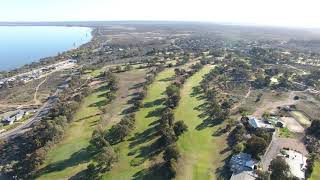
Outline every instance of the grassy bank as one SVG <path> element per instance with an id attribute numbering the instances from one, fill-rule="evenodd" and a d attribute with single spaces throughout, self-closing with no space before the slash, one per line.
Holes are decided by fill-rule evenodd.
<path id="1" fill-rule="evenodd" d="M 115 164 L 112 170 L 104 175 L 102 179 L 115 179 L 119 180 L 136 179 L 164 179 L 160 171 L 154 172 L 148 168 L 154 163 L 157 163 L 159 158 L 160 158 L 158 150 L 160 148 L 154 147 L 155 143 L 154 142 L 158 139 L 158 135 L 156 135 L 156 129 L 157 121 L 159 118 L 160 112 L 163 107 L 164 99 L 165 97 L 164 92 L 166 88 L 170 83 L 171 78 L 174 74 L 173 69 L 167 69 L 162 72 L 158 74 L 154 82 L 149 86 L 147 95 L 143 102 L 145 106 L 139 110 L 136 114 L 136 128 L 126 140 L 115 146 L 119 151 L 119 162 Z"/>
<path id="2" fill-rule="evenodd" d="M 195 87 L 198 86 L 204 75 L 209 72 L 212 67 L 207 66 L 188 79 L 181 91 L 181 100 L 179 105 L 175 112 L 176 120 L 182 120 L 188 125 L 188 132 L 179 137 L 179 139 L 177 143 L 181 153 L 182 153 L 182 157 L 179 163 L 179 170 L 177 179 L 217 179 L 218 177 L 217 173 L 219 168 L 224 165 L 223 160 L 227 157 L 227 153 L 220 153 L 227 147 L 226 142 L 226 137 L 222 136 L 214 137 L 213 134 L 218 127 L 219 126 L 199 128 L 204 126 L 206 116 L 202 114 L 201 110 L 197 110 L 204 102 L 200 94 L 196 91 Z"/>
<path id="3" fill-rule="evenodd" d="M 319 160 L 315 162 L 313 172 L 310 178 L 308 179 L 311 180 L 319 180 L 320 178 L 320 161 Z"/>

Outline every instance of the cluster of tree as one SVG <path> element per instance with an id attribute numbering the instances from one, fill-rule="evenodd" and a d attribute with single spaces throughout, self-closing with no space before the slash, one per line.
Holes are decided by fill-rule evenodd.
<path id="1" fill-rule="evenodd" d="M 118 82 L 116 77 L 112 72 L 108 70 L 109 71 L 105 71 L 102 76 L 107 84 L 107 87 L 110 91 L 106 94 L 107 96 L 107 101 L 109 102 L 113 101 L 116 97 L 116 92 L 118 89 Z"/>
<path id="2" fill-rule="evenodd" d="M 99 179 L 99 173 L 105 172 L 111 170 L 113 164 L 118 161 L 118 155 L 110 144 L 105 138 L 105 132 L 102 128 L 99 128 L 95 129 L 92 135 L 92 137 L 90 141 L 90 145 L 88 149 L 94 157 L 93 162 L 88 165 L 86 170 L 85 173 L 85 179 Z"/>
<path id="3" fill-rule="evenodd" d="M 166 91 L 167 99 L 167 106 L 171 108 L 173 108 L 177 107 L 179 100 L 181 99 L 180 94 L 180 88 L 179 86 L 175 84 L 172 84 L 167 87 L 165 93 Z"/>
<path id="4" fill-rule="evenodd" d="M 253 81 L 252 86 L 258 89 L 261 89 L 269 86 L 271 82 L 271 78 L 272 77 L 268 76 L 259 75 L 255 77 L 257 78 Z"/>
<path id="5" fill-rule="evenodd" d="M 228 139 L 228 143 L 231 148 L 232 148 L 234 153 L 239 153 L 243 151 L 244 151 L 245 147 L 245 135 L 248 133 L 246 129 L 243 125 L 239 124 L 241 125 L 237 125 L 229 134 Z"/>
<path id="6" fill-rule="evenodd" d="M 176 140 L 177 142 L 179 136 L 185 132 L 188 128 L 186 124 L 182 121 L 180 121 L 174 122 L 174 114 L 171 108 L 167 107 L 163 112 L 161 117 L 160 122 L 159 128 L 161 137 L 159 140 L 160 145 L 165 148 L 165 150 L 163 158 L 165 162 L 165 166 L 167 167 L 168 171 L 170 177 L 175 177 L 177 168 L 177 159 L 180 157 L 179 152 L 177 148 L 176 147 Z"/>
<path id="7" fill-rule="evenodd" d="M 219 101 L 217 96 L 218 94 L 218 93 L 215 89 L 215 88 L 208 89 L 206 88 L 210 85 L 206 84 L 204 84 L 200 86 L 203 87 L 205 87 L 205 89 L 203 89 L 204 95 L 205 95 L 208 107 L 207 106 L 208 111 L 209 119 L 213 121 L 222 121 L 228 119 L 230 114 L 231 102 L 230 104 L 229 100 L 221 100 Z M 205 83 L 207 83 L 207 81 L 202 81 Z"/>
<path id="8" fill-rule="evenodd" d="M 290 169 L 289 165 L 288 165 L 283 157 L 276 157 L 276 158 L 272 160 L 269 166 L 269 170 L 271 171 L 270 178 L 272 180 L 298 180 L 300 179 L 296 177 L 292 175 L 291 176 Z M 268 174 L 264 174 L 264 176 L 261 176 L 257 179 L 265 180 L 269 179 L 269 175 Z"/>
<path id="9" fill-rule="evenodd" d="M 111 170 L 114 163 L 118 161 L 118 157 L 117 153 L 112 146 L 124 140 L 130 133 L 135 127 L 135 114 L 130 114 L 123 117 L 120 122 L 112 126 L 109 130 L 104 130 L 100 127 L 94 130 L 92 137 L 90 141 L 90 145 L 88 149 L 89 151 L 94 157 L 93 159 L 94 161 L 88 165 L 85 174 L 87 179 L 98 179 L 100 173 L 106 172 Z"/>
<path id="10" fill-rule="evenodd" d="M 320 151 L 320 120 L 313 120 L 310 127 L 307 129 L 307 133 L 305 138 L 305 142 L 307 149 L 308 150 L 310 154 L 307 160 L 307 164 L 306 177 L 310 177 L 313 171 L 315 161 L 318 159 L 319 159 Z"/>
<path id="11" fill-rule="evenodd" d="M 176 66 L 180 66 L 185 64 L 189 62 L 190 60 L 190 54 L 187 53 L 186 52 L 181 60 L 177 60 Z"/>
<path id="12" fill-rule="evenodd" d="M 307 85 L 315 87 L 319 87 L 320 85 L 320 70 L 315 70 L 313 71 L 308 75 L 304 78 L 304 81 L 306 84 Z"/>
<path id="13" fill-rule="evenodd" d="M 123 117 L 120 122 L 115 125 L 114 125 L 106 132 L 105 139 L 112 145 L 116 144 L 124 140 L 124 138 L 128 136 L 130 133 L 135 127 L 135 116 L 134 114 L 130 114 Z"/>

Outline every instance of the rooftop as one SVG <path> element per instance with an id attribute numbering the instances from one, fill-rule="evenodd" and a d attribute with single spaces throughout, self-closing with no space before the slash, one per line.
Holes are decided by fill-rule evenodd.
<path id="1" fill-rule="evenodd" d="M 257 160 L 253 159 L 252 158 L 250 154 L 244 153 L 239 153 L 239 154 L 232 156 L 231 160 L 230 161 L 230 165 L 231 171 L 235 173 L 239 173 L 245 171 L 253 171 L 251 170 L 255 169 L 255 165 L 257 164 Z"/>
<path id="2" fill-rule="evenodd" d="M 258 119 L 254 117 L 250 117 L 248 122 L 249 122 L 250 125 L 255 128 L 261 128 L 270 129 L 274 129 L 274 127 L 269 121 L 263 120 L 258 120 Z"/>

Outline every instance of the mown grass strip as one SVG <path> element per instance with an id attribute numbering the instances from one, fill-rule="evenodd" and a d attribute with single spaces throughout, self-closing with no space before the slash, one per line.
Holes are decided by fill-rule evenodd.
<path id="1" fill-rule="evenodd" d="M 216 173 L 218 169 L 224 165 L 224 160 L 229 154 L 222 151 L 227 148 L 226 136 L 220 136 L 216 137 L 212 135 L 219 126 L 201 128 L 204 124 L 206 116 L 200 109 L 201 105 L 206 102 L 201 97 L 201 92 L 197 91 L 197 87 L 205 74 L 209 72 L 212 66 L 205 66 L 205 67 L 188 79 L 181 90 L 181 98 L 180 103 L 175 112 L 175 121 L 182 120 L 188 125 L 188 131 L 179 137 L 177 144 L 182 156 L 181 160 L 179 162 L 179 167 L 177 179 L 217 179 Z"/>

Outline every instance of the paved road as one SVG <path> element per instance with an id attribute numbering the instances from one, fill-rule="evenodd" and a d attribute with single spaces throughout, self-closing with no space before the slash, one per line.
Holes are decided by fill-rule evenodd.
<path id="1" fill-rule="evenodd" d="M 51 106 L 54 102 L 56 100 L 52 99 L 50 99 L 42 105 L 34 115 L 33 117 L 28 120 L 24 123 L 17 127 L 11 130 L 4 132 L 0 134 L 0 139 L 10 139 L 22 133 L 23 133 L 29 129 L 27 128 L 30 128 L 32 124 L 36 122 L 41 120 L 42 115 L 51 108 Z M 57 90 L 54 95 L 55 97 L 59 92 L 59 90 Z"/>

